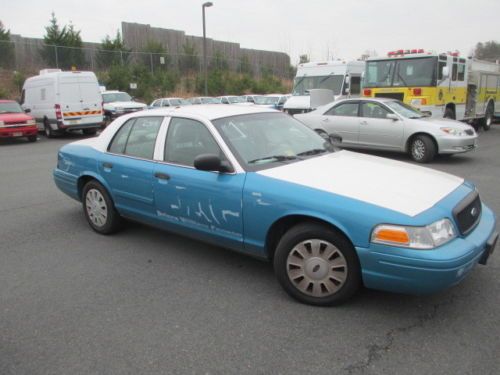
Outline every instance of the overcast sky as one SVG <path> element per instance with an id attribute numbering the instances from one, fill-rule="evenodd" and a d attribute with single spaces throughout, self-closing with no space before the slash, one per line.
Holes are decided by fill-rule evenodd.
<path id="1" fill-rule="evenodd" d="M 236 42 L 246 48 L 282 51 L 288 53 L 295 64 L 300 54 L 309 54 L 313 60 L 323 60 L 329 57 L 348 59 L 357 58 L 367 50 L 374 50 L 380 55 L 385 55 L 388 50 L 419 48 L 441 51 L 458 50 L 466 56 L 478 41 L 500 40 L 500 0 L 346 0 L 342 1 L 332 0 L 213 0 L 214 6 L 207 9 L 207 36 L 215 39 Z M 144 23 L 152 26 L 182 30 L 191 35 L 202 35 L 201 8 L 202 0 L 143 0 L 139 1 L 97 0 L 70 1 L 65 0 L 0 0 L 0 19 L 12 33 L 41 38 L 53 10 L 61 25 L 71 22 L 80 30 L 84 41 L 99 42 L 107 34 L 114 35 L 120 27 L 121 21 Z"/>

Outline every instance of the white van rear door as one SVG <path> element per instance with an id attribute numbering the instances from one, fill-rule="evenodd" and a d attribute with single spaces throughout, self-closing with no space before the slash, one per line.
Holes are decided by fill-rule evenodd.
<path id="1" fill-rule="evenodd" d="M 81 112 L 82 108 L 79 85 L 79 80 L 77 75 L 73 75 L 67 76 L 68 75 L 59 77 L 59 99 L 61 107 L 62 112 L 64 117 L 76 117 L 79 115 L 72 115 Z"/>
<path id="2" fill-rule="evenodd" d="M 88 76 L 82 75 L 79 79 L 80 93 L 81 97 L 82 109 L 82 121 L 85 123 L 95 123 L 103 121 L 102 106 L 102 97 L 97 80 L 94 76 Z"/>

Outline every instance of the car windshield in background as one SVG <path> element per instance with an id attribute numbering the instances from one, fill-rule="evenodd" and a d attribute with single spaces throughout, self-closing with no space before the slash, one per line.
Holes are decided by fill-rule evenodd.
<path id="1" fill-rule="evenodd" d="M 256 97 L 255 100 L 255 104 L 262 105 L 273 105 L 278 103 L 279 99 L 279 97 L 277 96 L 271 96 L 273 97 L 267 96 L 262 96 L 260 97 Z"/>
<path id="2" fill-rule="evenodd" d="M 19 104 L 15 102 L 3 102 L 5 103 L 0 103 L 0 114 L 3 113 L 23 113 L 23 111 Z"/>
<path id="3" fill-rule="evenodd" d="M 192 104 L 188 101 L 183 99 L 170 99 L 169 101 L 171 106 L 179 106 L 190 105 Z"/>
<path id="4" fill-rule="evenodd" d="M 118 102 L 128 101 L 132 101 L 132 97 L 128 94 L 123 92 L 124 93 L 110 93 L 104 94 L 102 95 L 104 104 L 105 103 Z"/>
<path id="5" fill-rule="evenodd" d="M 229 103 L 233 104 L 238 103 L 244 103 L 246 102 L 243 98 L 234 96 L 235 97 L 228 97 L 228 99 Z"/>
<path id="6" fill-rule="evenodd" d="M 436 80 L 436 73 L 437 61 L 435 57 L 425 57 L 421 58 L 415 58 L 395 60 L 369 61 L 366 66 L 366 71 L 364 79 L 364 87 L 395 87 L 402 86 L 406 87 L 421 86 L 431 86 L 435 84 Z"/>
<path id="7" fill-rule="evenodd" d="M 341 93 L 342 86 L 344 79 L 344 75 L 330 75 L 328 76 L 314 76 L 308 77 L 304 76 L 295 78 L 294 84 L 293 95 L 296 96 L 309 95 L 309 90 L 314 89 L 329 89 L 333 91 L 335 96 Z"/>
<path id="8" fill-rule="evenodd" d="M 201 98 L 201 102 L 204 104 L 221 104 L 220 99 L 215 98 L 205 97 L 206 98 Z"/>
<path id="9" fill-rule="evenodd" d="M 242 165 L 249 170 L 256 170 L 276 166 L 276 163 L 287 163 L 318 155 L 324 154 L 332 151 L 331 145 L 315 132 L 288 115 L 280 113 L 259 113 L 227 117 L 212 121 L 217 129 Z"/>
<path id="10" fill-rule="evenodd" d="M 385 104 L 395 112 L 402 116 L 406 118 L 414 119 L 419 118 L 426 117 L 424 114 L 417 109 L 399 101 L 389 101 L 385 103 Z"/>

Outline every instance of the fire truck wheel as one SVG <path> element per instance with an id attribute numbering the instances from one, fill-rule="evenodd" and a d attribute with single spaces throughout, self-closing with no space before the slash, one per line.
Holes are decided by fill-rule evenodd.
<path id="1" fill-rule="evenodd" d="M 452 108 L 446 108 L 444 115 L 444 118 L 453 119 L 455 119 L 455 114 Z"/>
<path id="2" fill-rule="evenodd" d="M 481 120 L 481 124 L 484 130 L 487 131 L 491 129 L 492 121 L 493 123 L 494 111 L 493 106 L 491 102 L 488 105 L 485 115 L 485 117 Z"/>

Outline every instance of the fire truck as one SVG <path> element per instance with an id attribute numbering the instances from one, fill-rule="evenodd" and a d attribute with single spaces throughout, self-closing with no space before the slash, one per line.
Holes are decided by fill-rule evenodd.
<path id="1" fill-rule="evenodd" d="M 444 117 L 468 122 L 476 126 L 482 125 L 485 130 L 490 129 L 496 111 L 500 113 L 500 64 L 461 57 L 458 52 L 437 53 L 425 51 L 422 49 L 390 51 L 385 58 L 371 58 L 367 60 L 363 81 L 362 97 L 384 97 L 395 98 L 415 107 L 433 117 Z"/>

